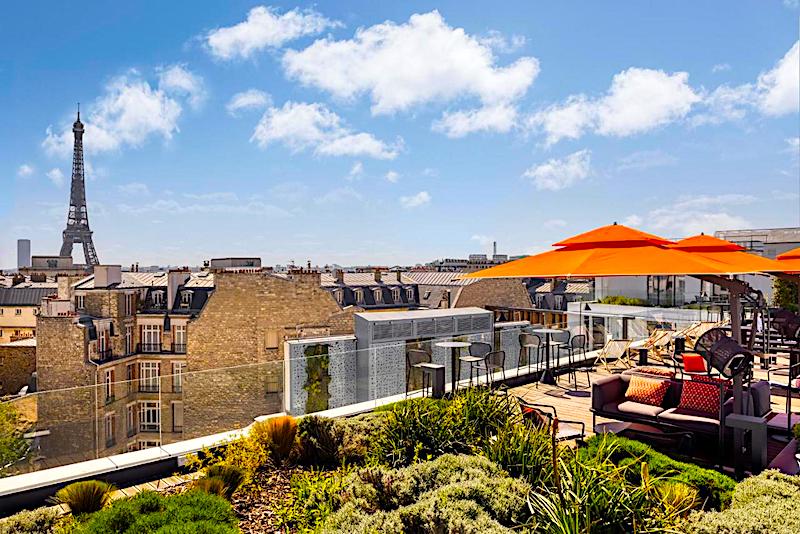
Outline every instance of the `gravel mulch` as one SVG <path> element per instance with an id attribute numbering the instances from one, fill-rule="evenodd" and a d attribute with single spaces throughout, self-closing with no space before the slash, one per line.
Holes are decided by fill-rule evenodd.
<path id="1" fill-rule="evenodd" d="M 290 487 L 291 476 L 303 470 L 298 468 L 287 468 L 285 469 L 270 469 L 256 474 L 252 489 L 241 490 L 234 496 L 232 504 L 240 521 L 239 526 L 243 534 L 279 533 L 283 532 L 277 527 L 278 519 L 274 511 L 284 503 L 291 492 Z"/>

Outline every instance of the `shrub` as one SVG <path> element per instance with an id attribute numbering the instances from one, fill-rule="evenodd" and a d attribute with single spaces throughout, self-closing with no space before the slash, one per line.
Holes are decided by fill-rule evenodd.
<path id="1" fill-rule="evenodd" d="M 481 447 L 487 440 L 505 426 L 511 416 L 507 397 L 483 388 L 472 388 L 458 394 L 450 401 L 431 402 L 425 399 L 417 399 L 395 404 L 387 414 L 387 420 L 381 431 L 376 434 L 370 454 L 374 461 L 397 467 L 449 453 L 465 453 Z"/>
<path id="2" fill-rule="evenodd" d="M 501 466 L 513 476 L 524 478 L 533 485 L 549 482 L 552 474 L 551 449 L 551 438 L 549 432 L 545 430 L 535 430 L 524 424 L 516 423 L 512 421 L 498 432 L 495 439 L 487 441 L 483 449 L 483 453 L 487 458 Z"/>
<path id="3" fill-rule="evenodd" d="M 192 488 L 202 491 L 211 495 L 227 498 L 226 493 L 226 485 L 222 479 L 210 477 L 205 477 L 195 480 L 192 485 Z"/>
<path id="4" fill-rule="evenodd" d="M 287 531 L 299 530 L 303 531 L 312 530 L 324 521 L 340 504 L 340 494 L 343 488 L 346 471 L 326 472 L 316 472 L 312 471 L 294 475 L 291 480 L 291 490 L 292 494 L 288 502 L 276 511 L 279 521 L 279 527 Z"/>
<path id="5" fill-rule="evenodd" d="M 0 475 L 2 475 L 6 469 L 26 456 L 29 450 L 28 442 L 23 438 L 20 423 L 20 418 L 17 409 L 9 402 L 0 402 Z"/>
<path id="6" fill-rule="evenodd" d="M 333 419 L 314 416 L 307 416 L 300 420 L 298 427 L 298 432 L 303 462 L 309 465 L 332 466 L 339 464 L 339 451 L 343 442 L 343 433 L 341 429 L 336 427 Z"/>
<path id="7" fill-rule="evenodd" d="M 297 423 L 294 417 L 288 416 L 279 416 L 255 423 L 251 428 L 250 437 L 260 444 L 265 445 L 269 453 L 271 459 L 278 465 L 282 465 L 289 457 L 294 447 L 297 430 Z"/>
<path id="8" fill-rule="evenodd" d="M 232 534 L 238 532 L 236 515 L 230 505 L 225 499 L 199 491 L 193 490 L 183 494 L 164 497 L 154 492 L 143 492 L 132 498 L 115 501 L 111 506 L 91 516 L 86 523 L 78 526 L 76 532 L 82 534 L 136 534 L 146 532 L 221 534 Z"/>
<path id="9" fill-rule="evenodd" d="M 89 481 L 75 482 L 59 490 L 55 495 L 54 502 L 68 505 L 72 514 L 76 516 L 88 513 L 93 513 L 99 511 L 109 503 L 111 494 L 114 490 L 113 486 L 105 482 L 94 480 Z"/>
<path id="10" fill-rule="evenodd" d="M 710 509 L 720 509 L 726 507 L 730 500 L 736 482 L 729 477 L 714 470 L 700 467 L 694 464 L 678 461 L 656 451 L 644 443 L 612 435 L 595 435 L 587 441 L 587 448 L 580 451 L 584 455 L 593 455 L 604 441 L 615 444 L 609 460 L 620 466 L 637 465 L 641 462 L 646 462 L 649 468 L 650 473 L 659 477 L 669 477 L 670 480 L 683 483 L 697 490 L 705 508 Z M 640 475 L 637 469 L 626 470 L 633 483 L 640 483 Z"/>
<path id="11" fill-rule="evenodd" d="M 797 505 L 800 500 L 800 480 L 795 476 L 784 475 L 774 470 L 768 470 L 757 476 L 751 477 L 738 484 L 734 491 L 730 508 L 721 512 L 700 512 L 692 515 L 685 527 L 685 531 L 691 534 L 748 534 L 753 533 L 792 534 L 800 532 L 800 509 Z"/>
<path id="12" fill-rule="evenodd" d="M 642 299 L 622 296 L 607 296 L 599 300 L 599 304 L 623 305 L 634 306 L 651 306 L 647 301 Z"/>
<path id="13" fill-rule="evenodd" d="M 342 442 L 339 452 L 338 462 L 349 464 L 362 464 L 367 457 L 370 446 L 374 439 L 384 428 L 387 418 L 387 412 L 378 413 L 370 412 L 352 417 L 344 418 L 338 418 L 334 420 L 334 430 L 342 434 Z"/>
<path id="14" fill-rule="evenodd" d="M 200 480 L 219 480 L 223 485 L 223 491 L 221 495 L 230 500 L 233 495 L 244 482 L 245 478 L 244 471 L 239 467 L 230 465 L 218 464 L 207 468 L 205 474 L 205 479 Z"/>
<path id="15" fill-rule="evenodd" d="M 339 532 L 511 532 L 510 528 L 521 526 L 528 518 L 525 497 L 531 488 L 524 482 L 510 477 L 499 466 L 480 456 L 443 455 L 435 460 L 397 469 L 378 467 L 363 468 L 352 474 L 345 482 L 341 497 L 342 507 L 325 522 L 321 531 L 330 533 Z"/>
<path id="16" fill-rule="evenodd" d="M 48 507 L 44 507 L 29 511 L 27 510 L 13 515 L 0 521 L 0 534 L 46 534 L 52 532 L 59 518 L 59 514 L 54 508 Z"/>

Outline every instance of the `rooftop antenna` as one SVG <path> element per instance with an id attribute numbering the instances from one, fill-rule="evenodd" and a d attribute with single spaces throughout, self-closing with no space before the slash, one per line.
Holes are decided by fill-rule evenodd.
<path id="1" fill-rule="evenodd" d="M 77 102 L 77 115 L 78 121 L 80 118 L 80 102 Z"/>

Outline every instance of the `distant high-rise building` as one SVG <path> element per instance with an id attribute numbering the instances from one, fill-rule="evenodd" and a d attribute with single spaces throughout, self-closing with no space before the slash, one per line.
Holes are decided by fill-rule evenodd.
<path id="1" fill-rule="evenodd" d="M 17 269 L 31 267 L 31 241 L 28 239 L 17 239 Z"/>

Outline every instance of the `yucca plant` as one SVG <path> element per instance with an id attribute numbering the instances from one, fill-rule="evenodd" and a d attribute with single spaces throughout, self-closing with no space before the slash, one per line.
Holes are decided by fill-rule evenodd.
<path id="1" fill-rule="evenodd" d="M 300 420 L 298 427 L 299 438 L 302 449 L 302 459 L 307 464 L 325 466 L 335 466 L 339 459 L 339 450 L 343 442 L 343 433 L 340 428 L 336 428 L 333 419 L 315 416 L 308 416 Z"/>
<path id="2" fill-rule="evenodd" d="M 224 485 L 224 492 L 223 496 L 229 500 L 238 489 L 245 482 L 245 473 L 241 468 L 231 465 L 217 464 L 206 469 L 205 478 L 212 479 L 218 479 L 222 481 Z"/>
<path id="3" fill-rule="evenodd" d="M 58 504 L 64 504 L 69 506 L 71 513 L 75 516 L 96 512 L 104 508 L 110 501 L 111 493 L 116 489 L 111 485 L 103 481 L 92 480 L 73 483 L 59 490 L 54 497 L 53 501 Z"/>
<path id="4" fill-rule="evenodd" d="M 504 427 L 500 429 L 494 438 L 487 440 L 482 449 L 483 454 L 488 458 L 499 465 L 514 477 L 520 477 L 535 485 L 549 482 L 553 471 L 551 461 L 552 453 L 550 436 L 546 430 L 534 430 L 523 424 L 510 421 Z"/>

